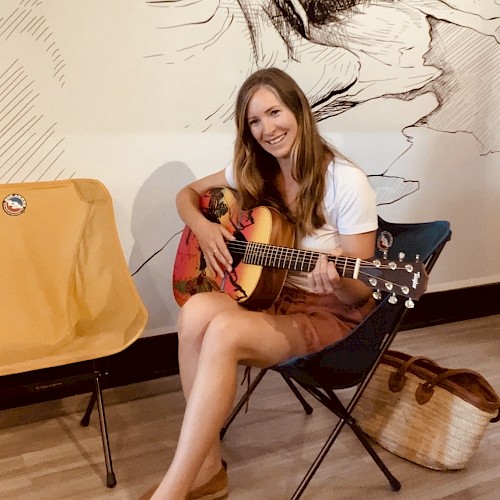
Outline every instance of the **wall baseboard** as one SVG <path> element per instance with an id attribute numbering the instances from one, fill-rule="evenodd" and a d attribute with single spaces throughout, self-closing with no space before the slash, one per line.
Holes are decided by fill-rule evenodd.
<path id="1" fill-rule="evenodd" d="M 177 349 L 177 337 L 175 333 L 168 333 L 139 339 L 126 350 L 102 360 L 101 366 L 106 375 L 103 379 L 103 388 L 110 388 L 172 375 L 178 374 Z M 406 330 L 482 317 L 491 315 L 500 314 L 500 283 L 425 294 L 414 309 L 408 312 L 400 330 Z M 79 363 L 61 367 L 5 377 L 0 377 L 0 390 L 1 398 L 0 409 L 25 405 L 93 391 L 90 378 L 80 374 L 88 364 Z"/>

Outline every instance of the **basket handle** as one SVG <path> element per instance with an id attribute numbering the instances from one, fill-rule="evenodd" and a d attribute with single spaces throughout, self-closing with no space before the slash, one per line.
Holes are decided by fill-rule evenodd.
<path id="1" fill-rule="evenodd" d="M 439 364 L 433 360 L 429 358 L 422 356 L 413 356 L 404 363 L 398 368 L 396 372 L 391 373 L 388 383 L 389 389 L 393 392 L 401 392 L 405 385 L 407 379 L 406 372 L 410 369 L 411 365 L 420 360 L 426 361 L 435 366 L 439 366 Z"/>
<path id="2" fill-rule="evenodd" d="M 428 382 L 420 383 L 415 393 L 415 398 L 419 405 L 426 404 L 432 397 L 434 393 L 434 387 L 444 380 L 457 375 L 469 374 L 479 379 L 481 383 L 491 394 L 495 396 L 496 402 L 500 405 L 500 399 L 490 384 L 478 372 L 467 369 L 448 369 L 436 376 Z M 496 422 L 500 420 L 500 406 L 496 417 L 492 418 L 490 422 Z"/>

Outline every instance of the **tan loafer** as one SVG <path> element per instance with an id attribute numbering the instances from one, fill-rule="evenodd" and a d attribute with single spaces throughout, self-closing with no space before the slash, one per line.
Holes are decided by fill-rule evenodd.
<path id="1" fill-rule="evenodd" d="M 228 479 L 226 471 L 227 469 L 227 464 L 223 459 L 221 469 L 208 482 L 192 491 L 188 495 L 187 500 L 222 500 L 228 497 Z M 156 485 L 145 492 L 138 500 L 150 500 L 159 485 Z"/>
<path id="2" fill-rule="evenodd" d="M 228 494 L 228 477 L 226 472 L 226 468 L 224 463 L 219 471 L 206 483 L 192 491 L 187 495 L 187 500 L 221 500 L 227 498 Z"/>

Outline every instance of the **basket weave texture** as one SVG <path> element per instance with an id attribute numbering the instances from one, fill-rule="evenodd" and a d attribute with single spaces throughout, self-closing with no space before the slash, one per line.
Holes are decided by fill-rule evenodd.
<path id="1" fill-rule="evenodd" d="M 362 430 L 384 448 L 419 465 L 438 470 L 464 468 L 478 447 L 488 424 L 499 419 L 500 399 L 493 389 L 481 375 L 471 370 L 450 370 L 441 367 L 428 358 L 414 357 L 395 351 L 387 351 L 354 410 L 353 414 Z"/>

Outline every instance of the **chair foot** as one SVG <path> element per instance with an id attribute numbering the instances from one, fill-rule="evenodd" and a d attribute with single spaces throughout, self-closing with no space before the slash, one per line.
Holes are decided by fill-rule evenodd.
<path id="1" fill-rule="evenodd" d="M 116 478 L 114 472 L 107 472 L 106 479 L 106 483 L 108 488 L 111 488 L 115 487 L 117 483 Z"/>
<path id="2" fill-rule="evenodd" d="M 400 490 L 401 488 L 401 483 L 395 478 L 393 477 L 389 480 L 392 490 L 396 492 Z"/>

